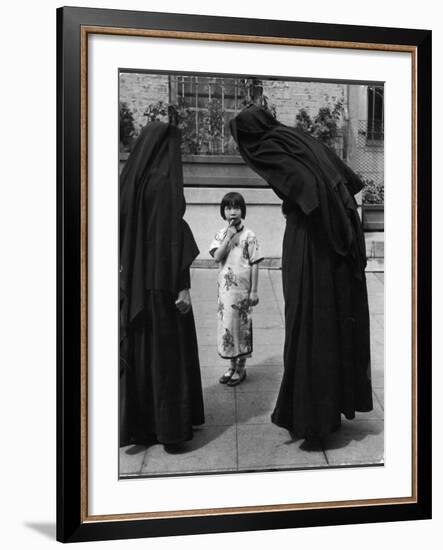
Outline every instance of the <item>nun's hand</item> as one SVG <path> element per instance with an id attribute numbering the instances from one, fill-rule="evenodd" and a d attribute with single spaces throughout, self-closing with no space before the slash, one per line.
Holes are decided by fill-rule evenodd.
<path id="1" fill-rule="evenodd" d="M 188 289 L 182 289 L 178 294 L 177 301 L 176 299 L 175 304 L 180 313 L 184 314 L 188 313 L 191 309 L 191 300 L 190 293 Z"/>

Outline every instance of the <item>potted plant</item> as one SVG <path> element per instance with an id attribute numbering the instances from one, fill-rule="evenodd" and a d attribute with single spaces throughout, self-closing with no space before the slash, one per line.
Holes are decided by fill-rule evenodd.
<path id="1" fill-rule="evenodd" d="M 125 102 L 120 102 L 119 108 L 120 110 L 119 122 L 120 126 L 119 131 L 120 138 L 120 142 L 119 146 L 120 152 L 129 152 L 132 144 L 135 138 L 135 133 L 134 118 L 132 113 Z"/>
<path id="2" fill-rule="evenodd" d="M 343 114 L 343 102 L 337 101 L 333 106 L 327 105 L 319 108 L 317 115 L 312 119 L 305 108 L 300 109 L 296 117 L 296 127 L 301 129 L 310 134 L 319 141 L 328 147 L 336 150 L 341 136 L 340 120 Z"/>
<path id="3" fill-rule="evenodd" d="M 369 180 L 363 180 L 365 185 L 362 192 L 362 216 L 363 226 L 365 231 L 384 231 L 384 182 Z"/>

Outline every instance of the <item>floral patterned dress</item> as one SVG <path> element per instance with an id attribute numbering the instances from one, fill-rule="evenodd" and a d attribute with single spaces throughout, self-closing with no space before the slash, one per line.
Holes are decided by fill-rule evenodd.
<path id="1" fill-rule="evenodd" d="M 253 348 L 251 308 L 248 301 L 251 288 L 251 265 L 260 262 L 263 258 L 260 253 L 257 239 L 254 233 L 249 229 L 242 227 L 232 239 L 228 253 L 220 264 L 220 269 L 218 279 L 218 304 L 217 308 L 218 320 L 217 339 L 219 356 L 228 359 L 251 356 Z M 219 248 L 226 234 L 227 226 L 216 233 L 210 247 L 211 256 Z"/>

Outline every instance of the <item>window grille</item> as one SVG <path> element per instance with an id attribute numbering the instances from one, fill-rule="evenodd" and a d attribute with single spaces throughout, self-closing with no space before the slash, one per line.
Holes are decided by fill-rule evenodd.
<path id="1" fill-rule="evenodd" d="M 184 153 L 191 153 L 221 155 L 238 154 L 229 129 L 229 122 L 245 106 L 245 87 L 241 79 L 217 77 L 193 76 L 180 75 L 176 77 L 175 87 L 177 103 L 184 113 L 187 139 L 184 144 Z"/>
<path id="2" fill-rule="evenodd" d="M 383 141 L 384 137 L 384 90 L 383 86 L 368 86 L 368 95 L 367 124 L 367 142 L 376 142 Z"/>

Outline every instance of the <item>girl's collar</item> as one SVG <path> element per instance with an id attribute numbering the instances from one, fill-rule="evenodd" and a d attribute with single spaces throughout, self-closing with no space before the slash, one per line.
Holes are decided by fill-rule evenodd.
<path id="1" fill-rule="evenodd" d="M 237 233 L 241 232 L 244 228 L 245 227 L 243 223 L 241 222 L 239 226 L 236 226 L 236 229 Z"/>

